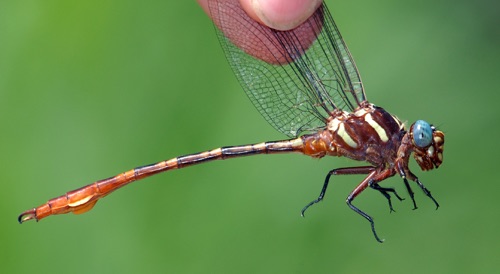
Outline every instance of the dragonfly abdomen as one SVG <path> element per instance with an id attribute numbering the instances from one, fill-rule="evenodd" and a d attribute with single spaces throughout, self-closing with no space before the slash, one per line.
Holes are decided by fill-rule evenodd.
<path id="1" fill-rule="evenodd" d="M 40 206 L 26 211 L 21 214 L 18 219 L 20 223 L 33 219 L 38 220 L 52 215 L 70 213 L 80 214 L 91 210 L 97 201 L 118 189 L 135 181 L 163 172 L 175 169 L 178 169 L 214 160 L 221 160 L 245 156 L 260 154 L 268 154 L 298 152 L 302 152 L 303 146 L 303 138 L 296 138 L 296 139 L 268 142 L 264 142 L 256 144 L 223 147 L 198 153 L 181 156 L 153 164 L 135 168 L 112 177 L 98 181 L 55 198 Z"/>

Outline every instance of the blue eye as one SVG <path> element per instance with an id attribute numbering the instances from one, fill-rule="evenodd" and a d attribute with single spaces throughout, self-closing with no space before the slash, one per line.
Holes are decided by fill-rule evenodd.
<path id="1" fill-rule="evenodd" d="M 422 148 L 426 147 L 431 144 L 432 138 L 432 129 L 430 125 L 426 122 L 422 120 L 418 120 L 414 123 L 413 130 L 413 134 L 414 142 L 418 147 Z"/>

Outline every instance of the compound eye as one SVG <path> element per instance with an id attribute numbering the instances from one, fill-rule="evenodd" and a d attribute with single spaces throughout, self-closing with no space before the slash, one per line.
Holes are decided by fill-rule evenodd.
<path id="1" fill-rule="evenodd" d="M 416 121 L 413 127 L 413 136 L 414 142 L 418 147 L 422 148 L 426 147 L 430 145 L 432 141 L 432 129 L 431 125 L 426 122 L 422 120 L 417 120 L 419 121 Z"/>

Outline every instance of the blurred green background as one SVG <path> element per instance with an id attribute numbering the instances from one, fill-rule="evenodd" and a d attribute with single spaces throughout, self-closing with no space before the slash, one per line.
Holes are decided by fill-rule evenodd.
<path id="1" fill-rule="evenodd" d="M 385 199 L 374 191 L 365 191 L 355 203 L 374 217 L 379 235 L 387 240 L 383 245 L 375 242 L 368 223 L 345 205 L 345 197 L 363 177 L 353 176 L 334 178 L 324 202 L 310 209 L 305 219 L 299 216 L 300 209 L 319 194 L 326 173 L 333 168 L 360 164 L 341 158 L 315 160 L 299 155 L 260 156 L 206 164 L 157 176 L 133 184 L 100 201 L 92 211 L 83 215 L 62 215 L 20 225 L 16 221 L 18 214 L 65 192 L 135 167 L 189 153 L 227 145 L 243 144 L 284 138 L 257 113 L 236 81 L 223 55 L 209 20 L 194 1 L 3 1 L 0 5 L 0 117 L 1 121 L 0 272 L 5 273 L 340 273 L 352 272 L 461 273 L 491 273 L 500 268 L 500 230 L 498 162 L 500 126 L 499 93 L 500 22 L 498 1 L 326 1 L 356 61 L 363 78 L 369 100 L 411 123 L 417 119 L 430 120 L 446 133 L 444 162 L 440 169 L 425 173 L 411 165 L 442 206 L 439 210 L 415 187 L 419 209 L 413 212 L 411 201 L 395 202 L 396 213 L 390 214 Z M 399 177 L 384 182 L 407 196 Z"/>

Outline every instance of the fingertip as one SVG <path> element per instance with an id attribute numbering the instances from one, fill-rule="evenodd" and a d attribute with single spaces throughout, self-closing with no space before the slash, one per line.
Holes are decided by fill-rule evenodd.
<path id="1" fill-rule="evenodd" d="M 310 17 L 322 3 L 322 0 L 240 0 L 242 6 L 249 16 L 255 20 L 277 30 L 289 30 L 298 26 Z"/>
<path id="2" fill-rule="evenodd" d="M 260 17 L 256 14 L 256 10 L 254 6 L 254 0 L 240 0 L 240 4 L 249 17 L 258 22 L 264 25 L 268 25 L 266 23 L 262 21 Z"/>

